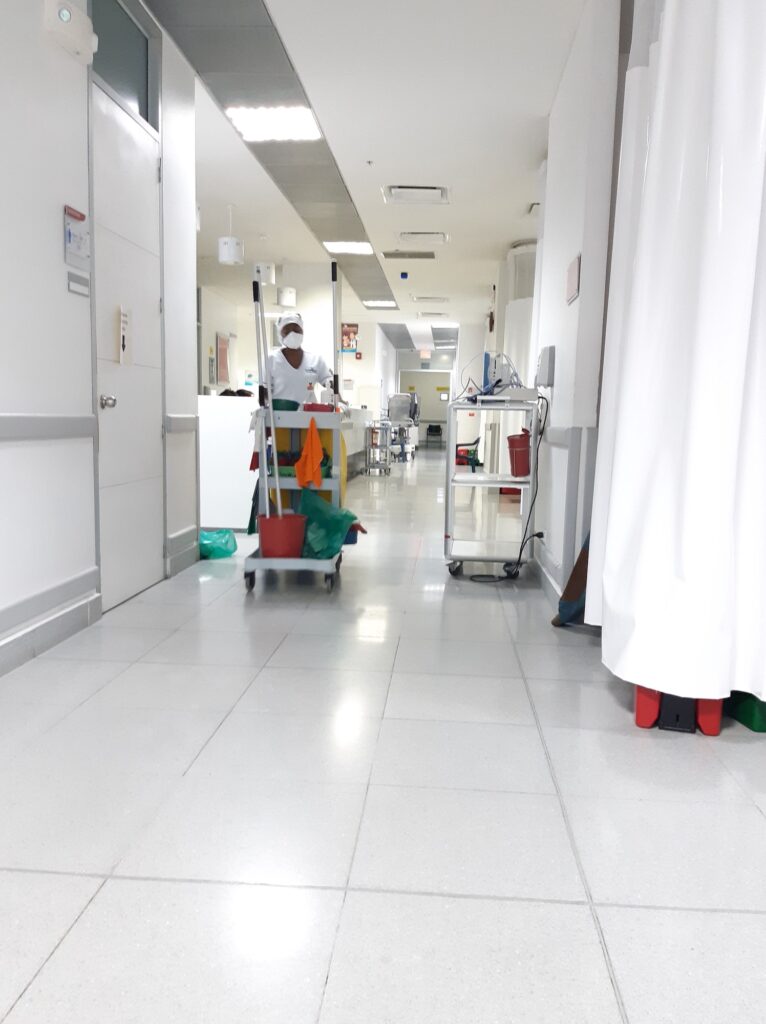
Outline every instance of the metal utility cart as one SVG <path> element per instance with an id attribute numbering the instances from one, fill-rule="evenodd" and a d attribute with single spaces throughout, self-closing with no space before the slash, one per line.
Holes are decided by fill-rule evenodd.
<path id="1" fill-rule="evenodd" d="M 291 445 L 299 444 L 302 430 L 307 430 L 313 417 L 319 430 L 331 430 L 333 434 L 331 475 L 323 480 L 319 491 L 330 491 L 333 505 L 340 507 L 341 483 L 341 414 L 337 412 L 279 411 L 273 409 L 265 318 L 262 301 L 262 285 L 260 267 L 256 265 L 256 278 L 253 283 L 259 374 L 259 378 L 263 382 L 261 396 L 266 404 L 254 412 L 251 425 L 255 433 L 255 449 L 258 454 L 258 511 L 260 515 L 271 516 L 270 491 L 275 492 L 278 517 L 283 516 L 282 492 L 293 493 L 302 490 L 296 478 L 280 474 L 276 438 L 277 429 L 290 429 Z M 328 592 L 333 591 L 342 561 L 342 551 L 329 559 L 261 557 L 260 545 L 245 559 L 244 578 L 248 591 L 254 589 L 257 571 L 310 571 L 323 573 Z M 337 263 L 331 264 L 333 301 L 333 390 L 337 402 L 338 325 L 337 316 Z M 271 435 L 271 444 L 268 443 L 267 427 Z"/>
<path id="2" fill-rule="evenodd" d="M 449 403 L 447 428 L 447 460 L 445 498 L 445 530 L 444 555 L 451 575 L 456 576 L 461 573 L 464 561 L 492 563 L 508 563 L 518 559 L 518 553 L 508 549 L 513 542 L 477 538 L 455 539 L 455 498 L 457 489 L 478 488 L 490 490 L 504 488 L 515 488 L 521 491 L 521 518 L 525 525 L 530 508 L 530 498 L 534 490 L 537 476 L 537 451 L 539 432 L 539 414 L 537 393 L 529 389 L 523 389 L 523 397 L 513 398 L 513 390 L 502 396 L 478 396 L 475 402 L 462 399 Z M 526 415 L 530 438 L 530 474 L 525 477 L 514 477 L 509 473 L 473 472 L 469 469 L 456 466 L 457 428 L 457 417 L 460 412 L 472 412 L 478 415 L 489 412 L 519 412 Z M 534 529 L 530 518 L 529 529 Z"/>
<path id="3" fill-rule="evenodd" d="M 366 427 L 365 454 L 365 473 L 369 476 L 374 470 L 390 476 L 391 468 L 391 424 L 388 420 L 371 421 Z"/>

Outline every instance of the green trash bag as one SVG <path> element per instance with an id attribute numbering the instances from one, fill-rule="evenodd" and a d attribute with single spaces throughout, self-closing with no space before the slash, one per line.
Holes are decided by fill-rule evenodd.
<path id="1" fill-rule="evenodd" d="M 201 559 L 219 559 L 229 557 L 237 551 L 237 542 L 233 531 L 229 529 L 224 529 L 213 531 L 200 531 L 199 546 Z"/>
<path id="2" fill-rule="evenodd" d="M 303 553 L 303 558 L 328 559 L 339 553 L 351 525 L 358 517 L 347 509 L 338 508 L 321 498 L 317 492 L 309 489 L 302 489 L 299 512 L 307 517 L 306 529 Z"/>

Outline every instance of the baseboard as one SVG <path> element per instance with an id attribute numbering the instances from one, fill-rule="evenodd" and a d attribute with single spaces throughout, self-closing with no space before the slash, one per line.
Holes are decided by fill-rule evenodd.
<path id="1" fill-rule="evenodd" d="M 16 632 L 6 636 L 0 642 L 0 675 L 4 674 L 50 649 L 59 643 L 95 622 L 101 617 L 101 595 L 95 592 L 66 605 L 50 611 L 22 627 Z"/>
<path id="2" fill-rule="evenodd" d="M 168 577 L 173 576 L 196 563 L 199 559 L 198 529 L 195 524 L 169 535 L 166 541 L 166 573 Z"/>
<path id="3" fill-rule="evenodd" d="M 179 573 L 195 564 L 199 561 L 199 545 L 195 543 L 191 546 L 173 554 L 169 554 L 166 560 L 166 566 L 167 576 L 171 577 Z"/>
<path id="4" fill-rule="evenodd" d="M 554 608 L 558 608 L 561 592 L 554 580 L 538 558 L 531 559 L 528 564 L 530 569 L 537 577 L 546 596 L 549 600 Z"/>

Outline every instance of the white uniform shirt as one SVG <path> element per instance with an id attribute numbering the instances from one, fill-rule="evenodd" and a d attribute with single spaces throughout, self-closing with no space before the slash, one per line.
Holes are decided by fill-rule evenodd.
<path id="1" fill-rule="evenodd" d="M 283 399 L 297 402 L 301 405 L 315 400 L 314 385 L 318 383 L 324 385 L 333 375 L 322 357 L 304 350 L 301 365 L 296 369 L 291 366 L 283 354 L 284 350 L 280 349 L 268 356 L 272 387 L 272 398 Z"/>

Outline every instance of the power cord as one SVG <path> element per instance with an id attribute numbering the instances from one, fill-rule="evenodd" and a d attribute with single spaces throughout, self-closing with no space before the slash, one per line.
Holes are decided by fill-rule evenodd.
<path id="1" fill-rule="evenodd" d="M 542 539 L 544 535 L 541 531 L 533 534 L 528 534 L 539 490 L 539 472 L 535 471 L 535 487 L 526 522 L 518 557 L 515 563 L 508 562 L 503 565 L 504 575 L 476 574 L 469 577 L 472 582 L 483 583 L 503 582 L 517 579 L 520 573 L 524 551 L 527 545 L 534 539 Z M 537 401 L 545 404 L 544 414 L 536 445 L 536 468 L 539 464 L 539 453 L 548 418 L 550 405 L 548 399 L 541 394 Z"/>

